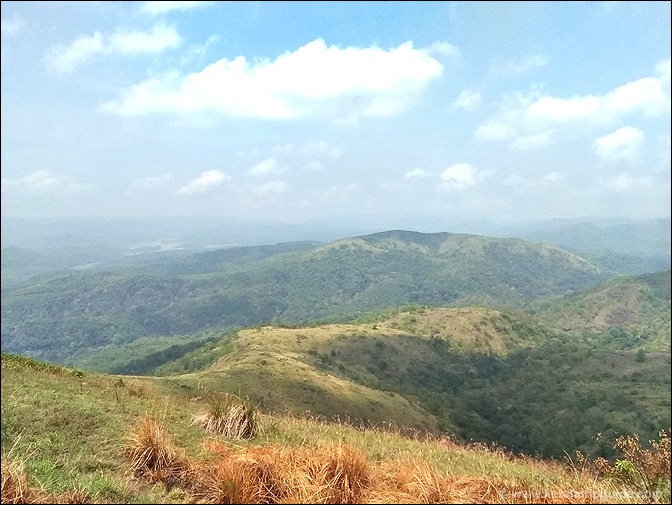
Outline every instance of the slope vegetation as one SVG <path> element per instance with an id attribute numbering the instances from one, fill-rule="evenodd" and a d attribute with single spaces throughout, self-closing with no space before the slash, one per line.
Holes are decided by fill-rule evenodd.
<path id="1" fill-rule="evenodd" d="M 320 247 L 305 243 L 214 251 L 176 260 L 107 269 L 73 270 L 2 291 L 2 349 L 64 364 L 78 364 L 108 346 L 121 346 L 146 337 L 179 337 L 198 332 L 223 330 L 263 324 L 295 324 L 316 321 L 345 321 L 369 311 L 404 305 L 518 307 L 544 297 L 580 291 L 606 279 L 607 275 L 584 259 L 553 246 L 516 240 L 447 233 L 426 234 L 403 231 L 392 231 L 337 241 Z"/>

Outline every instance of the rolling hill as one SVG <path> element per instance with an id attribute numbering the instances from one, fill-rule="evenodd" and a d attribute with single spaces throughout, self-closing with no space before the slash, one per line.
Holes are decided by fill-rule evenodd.
<path id="1" fill-rule="evenodd" d="M 462 440 L 501 444 L 513 450 L 549 457 L 562 457 L 565 451 L 594 452 L 597 432 L 612 442 L 621 434 L 635 431 L 651 438 L 660 428 L 670 425 L 670 354 L 601 348 L 589 340 L 551 329 L 522 314 L 486 308 L 423 308 L 417 307 L 378 317 L 374 321 L 301 327 L 258 327 L 235 332 L 156 369 L 154 374 L 169 374 L 172 382 L 183 387 L 201 386 L 245 395 L 270 411 L 310 412 L 328 419 L 344 417 L 366 425 L 386 422 L 434 433 L 448 433 Z"/>
<path id="2" fill-rule="evenodd" d="M 18 286 L 7 286 L 2 295 L 2 349 L 73 366 L 107 346 L 120 346 L 148 337 L 183 337 L 197 332 L 217 331 L 263 324 L 295 324 L 312 321 L 345 321 L 370 311 L 409 304 L 448 306 L 522 307 L 533 300 L 581 291 L 611 277 L 585 259 L 548 244 L 462 234 L 391 231 L 340 240 L 324 245 L 300 243 L 207 252 L 135 265 L 67 271 Z"/>
<path id="3" fill-rule="evenodd" d="M 636 276 L 626 276 L 617 278 L 593 288 L 584 293 L 570 295 L 550 302 L 544 302 L 536 312 L 537 316 L 549 325 L 574 334 L 586 334 L 600 339 L 602 346 L 626 348 L 641 348 L 653 351 L 670 351 L 670 306 L 670 269 L 658 272 Z"/>

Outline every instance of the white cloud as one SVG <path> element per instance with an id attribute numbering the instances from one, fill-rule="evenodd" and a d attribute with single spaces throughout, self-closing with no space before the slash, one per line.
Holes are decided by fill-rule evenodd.
<path id="1" fill-rule="evenodd" d="M 3 18 L 0 25 L 1 35 L 10 37 L 15 35 L 21 31 L 25 27 L 26 23 L 24 19 L 18 15 L 14 14 L 11 18 Z"/>
<path id="2" fill-rule="evenodd" d="M 457 163 L 447 169 L 440 174 L 441 186 L 448 189 L 464 189 L 475 186 L 480 181 L 482 177 L 474 167 L 467 163 Z"/>
<path id="3" fill-rule="evenodd" d="M 147 177 L 135 180 L 130 183 L 127 193 L 132 193 L 142 191 L 150 190 L 154 188 L 159 187 L 170 181 L 173 177 L 169 174 L 160 174 L 162 175 L 151 177 Z"/>
<path id="4" fill-rule="evenodd" d="M 214 5 L 216 2 L 206 1 L 158 1 L 148 1 L 144 2 L 141 8 L 141 12 L 154 16 L 161 15 L 175 10 L 184 11 L 192 9 L 207 7 Z"/>
<path id="5" fill-rule="evenodd" d="M 573 121 L 610 122 L 630 113 L 641 112 L 648 116 L 658 116 L 670 110 L 670 100 L 664 91 L 661 79 L 653 77 L 647 77 L 623 85 L 604 95 L 593 95 L 577 96 L 570 98 L 559 98 L 548 96 L 544 96 L 530 105 L 525 112 L 525 118 L 530 121 L 544 121 L 552 123 L 565 123 Z"/>
<path id="6" fill-rule="evenodd" d="M 231 177 L 221 171 L 213 170 L 204 172 L 198 177 L 179 189 L 176 194 L 179 196 L 186 196 L 188 197 L 201 194 L 232 179 Z"/>
<path id="7" fill-rule="evenodd" d="M 283 181 L 276 180 L 274 181 L 270 181 L 259 186 L 255 188 L 254 192 L 259 195 L 280 194 L 287 192 L 290 188 L 289 184 Z"/>
<path id="8" fill-rule="evenodd" d="M 619 129 L 607 135 L 598 138 L 594 141 L 593 146 L 597 154 L 602 158 L 608 160 L 613 160 L 622 159 L 634 161 L 638 152 L 644 141 L 644 133 L 638 128 L 627 126 Z"/>
<path id="9" fill-rule="evenodd" d="M 453 108 L 469 110 L 472 110 L 481 104 L 482 98 L 480 91 L 476 90 L 464 89 L 459 95 L 456 100 L 452 103 Z"/>
<path id="10" fill-rule="evenodd" d="M 651 185 L 651 178 L 647 177 L 634 177 L 626 173 L 623 173 L 607 180 L 602 184 L 609 190 L 615 192 L 627 192 L 637 190 Z"/>
<path id="11" fill-rule="evenodd" d="M 198 72 L 183 75 L 176 71 L 146 80 L 123 91 L 121 99 L 104 103 L 101 110 L 122 115 L 135 115 L 166 111 L 178 113 L 213 111 L 229 116 L 280 120 L 324 114 L 335 116 L 387 116 L 400 113 L 408 108 L 417 94 L 433 79 L 442 74 L 443 65 L 424 50 L 414 49 L 412 43 L 408 42 L 387 51 L 374 46 L 366 48 L 327 46 L 323 39 L 317 39 L 292 52 L 286 52 L 274 60 L 264 59 L 249 61 L 242 55 L 230 60 L 223 58 Z"/>
<path id="12" fill-rule="evenodd" d="M 564 136 L 574 136 L 581 131 L 578 126 L 594 127 L 615 122 L 625 117 L 659 117 L 671 110 L 669 87 L 670 60 L 662 60 L 655 65 L 655 77 L 646 77 L 627 83 L 601 95 L 589 94 L 567 98 L 553 97 L 535 86 L 528 94 L 517 93 L 504 95 L 502 104 L 497 112 L 481 124 L 475 131 L 475 137 L 490 141 L 508 141 L 512 150 L 528 150 L 539 149 L 559 140 Z"/>
<path id="13" fill-rule="evenodd" d="M 655 76 L 665 85 L 670 86 L 672 69 L 672 60 L 668 59 L 666 60 L 662 60 L 656 64 L 655 69 Z"/>
<path id="14" fill-rule="evenodd" d="M 50 69 L 59 73 L 66 73 L 71 72 L 79 66 L 100 54 L 123 54 L 158 53 L 168 49 L 178 47 L 181 43 L 181 38 L 174 27 L 167 26 L 158 22 L 149 32 L 133 31 L 118 31 L 108 37 L 97 31 L 91 36 L 84 35 L 79 37 L 69 45 L 57 45 L 52 47 L 45 57 L 45 62 Z"/>
<path id="15" fill-rule="evenodd" d="M 476 137 L 482 138 L 487 140 L 498 141 L 511 139 L 517 135 L 517 129 L 512 125 L 505 122 L 495 120 L 491 120 L 478 127 L 475 133 Z"/>
<path id="16" fill-rule="evenodd" d="M 415 168 L 415 169 L 405 173 L 403 178 L 412 179 L 418 179 L 425 178 L 429 175 L 428 172 L 420 168 Z"/>
<path id="17" fill-rule="evenodd" d="M 349 184 L 341 186 L 332 186 L 325 190 L 320 197 L 320 202 L 338 202 L 340 203 L 345 202 L 357 197 L 357 196 L 360 191 L 360 187 L 358 183 L 354 182 Z"/>
<path id="18" fill-rule="evenodd" d="M 2 191 L 21 191 L 29 193 L 62 195 L 63 194 L 72 194 L 87 190 L 92 189 L 92 185 L 80 183 L 70 178 L 58 176 L 49 170 L 39 170 L 29 175 L 19 178 L 2 178 Z"/>
<path id="19" fill-rule="evenodd" d="M 257 177 L 260 176 L 265 176 L 278 174 L 283 173 L 286 169 L 286 167 L 280 166 L 277 160 L 272 158 L 268 158 L 257 163 L 249 169 L 249 175 Z"/>
<path id="20" fill-rule="evenodd" d="M 513 61 L 509 60 L 493 65 L 494 72 L 507 76 L 512 76 L 522 74 L 532 69 L 545 66 L 548 62 L 547 57 L 541 54 L 529 54 L 517 61 Z"/>
<path id="21" fill-rule="evenodd" d="M 446 42 L 433 42 L 429 47 L 424 50 L 430 54 L 438 54 L 450 56 L 455 57 L 461 57 L 461 52 L 458 48 L 451 44 Z"/>
<path id="22" fill-rule="evenodd" d="M 164 25 L 159 23 L 154 26 L 149 33 L 138 31 L 119 31 L 110 36 L 107 50 L 112 53 L 130 54 L 139 53 L 159 53 L 167 49 L 179 47 L 182 41 L 180 36 L 174 27 Z"/>

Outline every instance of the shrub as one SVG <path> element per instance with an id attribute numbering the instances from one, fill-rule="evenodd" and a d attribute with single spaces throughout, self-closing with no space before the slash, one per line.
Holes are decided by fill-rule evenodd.
<path id="1" fill-rule="evenodd" d="M 670 430 L 660 430 L 659 439 L 649 441 L 650 449 L 644 448 L 640 443 L 638 435 L 622 436 L 617 439 L 614 446 L 625 458 L 617 460 L 614 467 L 615 471 L 615 476 L 627 484 L 644 493 L 649 499 L 670 502 L 671 460 L 671 449 Z"/>

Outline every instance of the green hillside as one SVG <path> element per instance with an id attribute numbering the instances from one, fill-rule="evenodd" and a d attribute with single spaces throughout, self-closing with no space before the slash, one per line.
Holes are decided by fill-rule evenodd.
<path id="1" fill-rule="evenodd" d="M 169 374 L 175 383 L 192 387 L 197 383 L 247 396 L 270 410 L 309 411 L 329 418 L 346 416 L 359 422 L 376 424 L 385 421 L 433 432 L 450 433 L 464 441 L 495 442 L 517 451 L 549 457 L 562 457 L 565 451 L 595 452 L 594 435 L 600 433 L 611 442 L 623 433 L 636 432 L 651 438 L 662 427 L 670 425 L 670 354 L 601 349 L 585 339 L 549 329 L 524 315 L 483 308 L 415 308 L 366 322 L 291 328 L 265 327 L 245 330 L 197 350 L 157 369 L 156 373 Z"/>
<path id="2" fill-rule="evenodd" d="M 242 436 L 208 431 L 194 421 L 205 414 L 232 420 L 234 409 L 218 414 L 212 410 L 213 392 L 201 385 L 193 389 L 168 378 L 116 376 L 64 368 L 5 353 L 2 357 L 2 503 L 480 503 L 559 502 L 572 503 L 669 503 L 669 462 L 665 463 L 665 449 L 669 457 L 669 433 L 650 453 L 668 475 L 659 475 L 635 458 L 645 447 L 634 444 L 639 452 L 628 453 L 633 468 L 644 470 L 654 484 L 645 487 L 609 462 L 598 466 L 596 461 L 562 463 L 515 456 L 495 447 L 457 443 L 449 437 L 412 437 L 390 429 L 356 429 L 342 422 L 325 422 L 309 416 L 270 415 L 251 409 L 249 419 L 254 430 Z M 246 401 L 231 397 L 233 407 Z"/>
<path id="3" fill-rule="evenodd" d="M 553 246 L 522 241 L 460 234 L 393 231 L 337 241 L 323 246 L 303 244 L 224 250 L 139 265 L 104 269 L 71 270 L 30 284 L 2 290 L 2 349 L 64 364 L 92 363 L 90 356 L 110 346 L 122 346 L 147 337 L 181 337 L 198 332 L 224 330 L 264 324 L 295 324 L 313 321 L 349 321 L 364 313 L 402 305 L 518 307 L 545 297 L 580 291 L 604 280 L 609 276 L 584 259 Z"/>
<path id="4" fill-rule="evenodd" d="M 591 289 L 584 293 L 579 293 L 541 304 L 536 314 L 548 324 L 573 334 L 582 334 L 594 340 L 602 347 L 629 349 L 641 348 L 648 351 L 670 351 L 670 317 L 671 311 L 670 298 L 670 269 L 659 272 L 637 276 L 621 277 Z"/>

